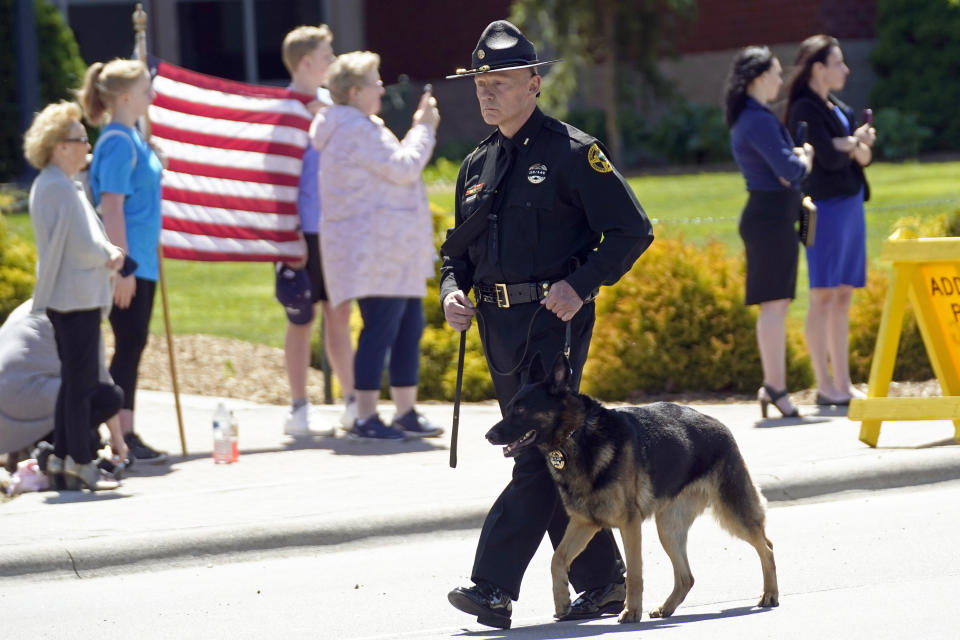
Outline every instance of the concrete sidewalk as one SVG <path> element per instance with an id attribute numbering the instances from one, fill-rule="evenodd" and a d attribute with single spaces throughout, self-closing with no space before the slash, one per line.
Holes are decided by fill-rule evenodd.
<path id="1" fill-rule="evenodd" d="M 490 505 L 509 478 L 513 464 L 482 436 L 500 417 L 495 403 L 462 406 L 458 468 L 449 469 L 449 433 L 437 439 L 396 443 L 374 443 L 325 438 L 292 439 L 281 434 L 286 408 L 227 399 L 222 401 L 238 416 L 241 454 L 238 464 L 215 465 L 211 458 L 212 441 L 211 418 L 218 399 L 198 396 L 181 396 L 189 456 L 182 458 L 172 394 L 142 390 L 137 397 L 137 425 L 145 442 L 172 453 L 169 465 L 136 465 L 119 490 L 101 493 L 51 492 L 25 494 L 1 506 L 5 543 L 0 551 L 0 576 L 65 575 L 83 571 L 116 570 L 135 564 L 150 567 L 220 555 L 341 543 L 376 536 L 400 536 L 439 530 L 478 527 Z M 720 419 L 732 429 L 753 476 L 770 501 L 794 500 L 843 491 L 909 486 L 960 478 L 960 446 L 953 442 L 951 422 L 889 422 L 884 424 L 878 449 L 871 449 L 857 440 L 859 426 L 837 411 L 817 413 L 817 407 L 801 407 L 804 418 L 760 421 L 757 404 L 696 405 L 696 409 Z M 451 404 L 425 404 L 420 409 L 437 424 L 450 425 Z M 318 423 L 335 424 L 342 406 L 315 407 Z M 392 415 L 392 407 L 381 408 L 384 419 Z"/>

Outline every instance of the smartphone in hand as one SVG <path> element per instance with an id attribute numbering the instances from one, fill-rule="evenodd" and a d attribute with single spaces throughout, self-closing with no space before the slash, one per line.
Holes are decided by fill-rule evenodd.
<path id="1" fill-rule="evenodd" d="M 807 141 L 807 137 L 808 123 L 805 121 L 800 121 L 797 127 L 795 139 L 794 141 L 796 146 L 802 147 Z"/>

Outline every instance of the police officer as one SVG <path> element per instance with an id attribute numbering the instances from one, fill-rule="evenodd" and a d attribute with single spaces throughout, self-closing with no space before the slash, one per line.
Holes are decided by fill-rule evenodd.
<path id="1" fill-rule="evenodd" d="M 511 399 L 536 352 L 548 363 L 567 347 L 573 372 L 572 384 L 578 387 L 594 325 L 594 299 L 600 286 L 613 284 L 627 272 L 653 239 L 651 224 L 626 182 L 609 162 L 598 140 L 541 112 L 536 104 L 542 82 L 536 66 L 556 61 L 538 61 L 533 44 L 509 21 L 494 21 L 484 31 L 472 56 L 472 66 L 448 77 L 473 77 L 484 122 L 498 128 L 463 161 L 456 186 L 455 223 L 444 242 L 440 297 L 448 325 L 463 332 L 477 314 L 480 335 L 502 411 Z M 517 600 L 522 576 L 546 531 L 555 547 L 562 537 L 568 520 L 542 455 L 532 447 L 516 457 L 512 479 L 489 512 L 482 529 L 471 577 L 475 585 L 450 591 L 449 602 L 489 626 L 509 628 L 513 600 Z M 580 594 L 565 619 L 588 618 L 621 611 L 624 599 L 623 564 L 612 534 L 604 529 L 572 564 L 569 580 Z M 472 288 L 478 304 L 474 305 L 466 295 Z"/>

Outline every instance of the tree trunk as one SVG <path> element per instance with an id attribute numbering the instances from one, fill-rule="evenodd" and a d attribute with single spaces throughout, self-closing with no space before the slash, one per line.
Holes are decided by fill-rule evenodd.
<path id="1" fill-rule="evenodd" d="M 597 3 L 601 14 L 601 24 L 603 36 L 601 47 L 602 60 L 599 65 L 601 88 L 601 93 L 605 118 L 606 145 L 611 156 L 610 160 L 616 165 L 622 161 L 618 114 L 616 43 L 616 18 L 614 10 L 614 3 L 607 1 L 602 1 Z"/>

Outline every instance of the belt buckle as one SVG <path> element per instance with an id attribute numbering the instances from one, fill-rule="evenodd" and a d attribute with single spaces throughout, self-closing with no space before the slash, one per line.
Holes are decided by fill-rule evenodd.
<path id="1" fill-rule="evenodd" d="M 511 307 L 508 296 L 507 285 L 502 283 L 496 283 L 494 286 L 496 294 L 496 303 L 498 308 L 502 308 L 506 309 Z"/>

